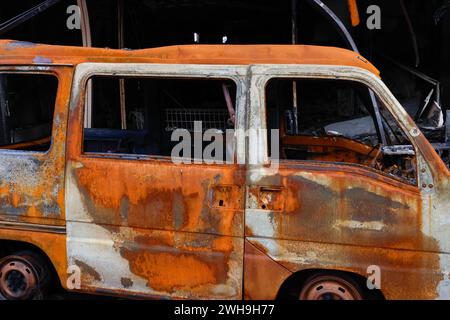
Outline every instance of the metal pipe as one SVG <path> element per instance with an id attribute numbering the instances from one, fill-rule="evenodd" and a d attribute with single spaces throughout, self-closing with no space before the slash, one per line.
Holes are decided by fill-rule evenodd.
<path id="1" fill-rule="evenodd" d="M 417 39 L 412 22 L 404 2 L 403 0 L 400 0 L 400 5 L 406 21 L 411 38 L 412 44 L 414 50 L 415 58 L 415 67 L 418 67 L 420 64 L 420 57 Z"/>
<path id="2" fill-rule="evenodd" d="M 126 107 L 125 84 L 125 79 L 121 78 L 123 79 L 119 79 L 119 91 L 120 103 L 121 125 L 121 130 L 127 130 L 126 113 Z M 124 0 L 118 0 L 118 46 L 120 49 L 124 48 Z"/>
<path id="3" fill-rule="evenodd" d="M 314 8 L 319 9 L 320 12 L 332 22 L 333 22 L 338 31 L 347 43 L 350 48 L 357 53 L 360 53 L 358 48 L 353 38 L 340 18 L 324 3 L 320 0 L 308 0 L 310 4 L 312 4 Z M 377 131 L 381 141 L 383 145 L 387 145 L 387 141 L 386 136 L 384 131 L 384 127 L 379 107 L 377 100 L 373 91 L 369 89 L 370 99 L 374 109 Z"/>
<path id="4" fill-rule="evenodd" d="M 90 28 L 89 14 L 86 2 L 88 0 L 77 0 L 77 4 L 80 9 L 81 19 L 81 28 L 83 47 L 91 47 L 92 45 L 91 31 Z M 85 101 L 84 124 L 84 128 L 92 128 L 92 101 L 93 97 L 92 92 L 93 89 L 92 84 L 92 80 L 88 80 L 86 90 Z"/>
<path id="5" fill-rule="evenodd" d="M 347 0 L 349 11 L 350 16 L 352 25 L 354 27 L 358 26 L 360 23 L 360 18 L 358 8 L 357 0 Z"/>
<path id="6" fill-rule="evenodd" d="M 298 100 L 297 96 L 298 94 L 298 90 L 297 81 L 293 81 L 292 83 L 292 87 L 293 97 L 292 95 L 293 103 L 293 126 L 294 134 L 298 134 L 299 130 L 298 129 Z M 298 40 L 298 23 L 297 19 L 298 9 L 298 0 L 292 0 L 292 31 L 291 29 L 292 43 L 293 45 L 297 44 Z"/>
<path id="7" fill-rule="evenodd" d="M 0 36 L 7 32 L 13 29 L 19 25 L 25 22 L 44 11 L 62 0 L 47 0 L 12 18 L 1 24 L 0 25 Z"/>

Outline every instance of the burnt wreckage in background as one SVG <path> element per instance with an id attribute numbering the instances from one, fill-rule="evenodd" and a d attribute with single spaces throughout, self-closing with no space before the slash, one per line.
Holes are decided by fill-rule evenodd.
<path id="1" fill-rule="evenodd" d="M 15 4 L 8 2 L 0 4 L 0 37 L 19 40 L 54 44 L 136 49 L 197 42 L 207 44 L 224 42 L 232 44 L 275 44 L 298 43 L 345 47 L 361 53 L 379 67 L 385 81 L 426 135 L 447 165 L 450 164 L 450 61 L 450 46 L 448 42 L 450 26 L 450 0 L 419 1 L 382 1 L 350 0 L 346 1 L 296 0 L 282 2 L 262 1 L 178 1 L 147 0 L 123 1 L 56 0 L 38 1 L 28 0 Z M 360 112 L 363 104 L 350 90 L 339 91 L 333 98 L 340 110 L 331 110 L 321 130 L 331 135 L 382 143 L 395 137 L 395 131 L 383 130 L 383 126 L 389 127 L 389 122 L 380 112 L 373 94 L 369 92 L 367 97 L 374 109 L 374 113 Z M 24 115 L 12 120 L 7 104 L 17 97 L 18 92 L 7 92 L 6 77 L 0 77 L 0 144 L 21 142 L 24 135 L 42 138 L 49 135 L 50 124 L 33 125 L 33 115 Z M 285 101 L 293 107 L 286 110 L 287 129 L 297 133 L 299 120 L 298 106 L 302 104 L 302 92 L 298 92 L 299 88 L 293 82 L 291 102 Z M 380 30 L 369 30 L 366 25 L 366 8 L 375 4 L 381 8 L 382 18 Z M 76 4 L 80 9 L 80 30 L 69 30 L 66 25 L 69 14 L 66 8 Z M 123 130 L 127 125 L 126 102 L 122 100 L 120 126 Z M 124 81 L 119 81 L 117 89 L 123 96 L 126 89 Z M 354 115 L 352 120 L 339 121 L 341 114 Z M 389 152 L 403 154 L 409 150 L 400 149 Z M 92 88 L 90 95 L 101 95 L 96 88 Z M 138 121 L 143 115 L 133 117 Z"/>

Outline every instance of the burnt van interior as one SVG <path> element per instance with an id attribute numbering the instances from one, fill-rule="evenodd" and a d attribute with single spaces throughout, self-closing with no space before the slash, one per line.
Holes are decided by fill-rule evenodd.
<path id="1" fill-rule="evenodd" d="M 202 150 L 210 143 L 215 141 L 226 147 L 226 129 L 234 129 L 234 120 L 236 93 L 236 84 L 230 80 L 170 79 L 95 77 L 90 80 L 93 88 L 91 108 L 87 107 L 85 111 L 91 113 L 90 120 L 85 124 L 84 135 L 84 153 L 117 153 L 133 155 L 170 156 L 174 146 L 180 142 L 181 138 L 172 138 L 172 134 L 177 130 L 192 142 L 190 152 L 182 153 L 176 156 L 191 158 L 195 155 L 194 144 L 195 133 L 199 134 Z M 208 130 L 211 134 L 211 141 L 203 141 L 203 136 Z M 221 157 L 213 152 L 212 156 Z"/>
<path id="2" fill-rule="evenodd" d="M 285 79 L 272 79 L 267 85 L 266 90 L 267 128 L 272 129 L 279 129 L 279 158 L 287 160 L 310 160 L 327 162 L 355 164 L 375 169 L 395 178 L 399 178 L 412 184 L 416 184 L 415 159 L 413 149 L 409 141 L 389 112 L 379 100 L 374 106 L 371 100 L 367 88 L 362 85 L 348 81 L 325 80 Z M 295 85 L 298 95 L 298 106 L 293 108 L 293 89 Z M 376 119 L 375 108 L 379 108 L 381 119 L 382 128 L 379 128 Z M 273 143 L 269 131 L 268 141 Z"/>
<path id="3" fill-rule="evenodd" d="M 37 74 L 16 74 L 0 73 L 0 149 L 24 150 L 33 151 L 48 151 L 51 141 L 51 134 L 53 123 L 54 109 L 57 90 L 57 78 L 51 75 Z"/>

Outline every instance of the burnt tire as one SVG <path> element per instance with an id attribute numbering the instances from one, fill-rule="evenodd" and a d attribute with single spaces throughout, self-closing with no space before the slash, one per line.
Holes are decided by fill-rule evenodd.
<path id="1" fill-rule="evenodd" d="M 319 274 L 310 277 L 304 282 L 299 295 L 299 300 L 362 300 L 364 297 L 359 285 L 349 277 L 330 274 Z"/>
<path id="2" fill-rule="evenodd" d="M 46 263 L 37 255 L 32 252 L 19 252 L 12 255 L 6 256 L 0 260 L 0 299 L 13 300 L 42 300 L 50 282 L 49 274 Z"/>

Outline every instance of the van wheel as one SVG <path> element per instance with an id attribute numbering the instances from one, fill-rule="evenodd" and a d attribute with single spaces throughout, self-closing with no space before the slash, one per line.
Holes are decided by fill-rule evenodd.
<path id="1" fill-rule="evenodd" d="M 363 296 L 357 284 L 350 279 L 345 279 L 345 278 L 333 275 L 317 275 L 309 278 L 305 282 L 300 293 L 299 299 L 302 300 L 362 300 Z"/>
<path id="2" fill-rule="evenodd" d="M 38 256 L 31 252 L 20 252 L 13 255 L 7 256 L 0 260 L 0 294 L 4 300 L 21 300 L 42 299 L 44 291 L 49 283 L 49 274 L 43 262 Z"/>

